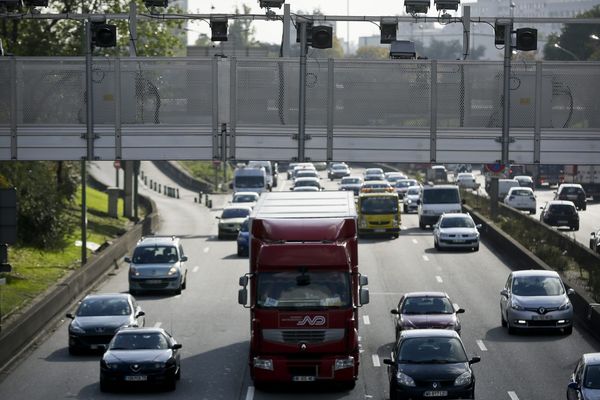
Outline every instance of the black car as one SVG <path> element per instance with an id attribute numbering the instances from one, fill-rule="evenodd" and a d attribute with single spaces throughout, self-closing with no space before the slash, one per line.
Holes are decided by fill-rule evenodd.
<path id="1" fill-rule="evenodd" d="M 540 207 L 542 210 L 540 216 L 540 221 L 548 225 L 559 227 L 567 226 L 572 230 L 576 231 L 579 230 L 579 216 L 575 206 L 571 201 L 553 200 L 546 203 L 545 207 Z"/>
<path id="2" fill-rule="evenodd" d="M 443 292 L 411 292 L 403 295 L 400 300 L 397 308 L 391 310 L 391 314 L 396 315 L 396 339 L 398 339 L 402 330 L 411 329 L 422 329 L 426 328 L 435 329 L 452 329 L 460 334 L 461 328 L 461 324 L 457 314 L 464 313 L 465 310 L 454 305 L 450 300 L 448 295 Z"/>
<path id="3" fill-rule="evenodd" d="M 108 345 L 100 363 L 100 391 L 108 391 L 121 384 L 147 384 L 164 386 L 167 390 L 174 390 L 181 375 L 180 362 L 180 350 L 182 346 L 171 335 L 161 328 L 123 328 L 116 333 L 113 339 Z"/>
<path id="4" fill-rule="evenodd" d="M 577 209 L 585 211 L 587 206 L 587 196 L 583 187 L 579 184 L 561 184 L 558 188 L 557 192 L 555 192 L 555 200 L 561 200 L 572 201 L 575 205 Z"/>
<path id="5" fill-rule="evenodd" d="M 600 254 L 600 229 L 596 232 L 591 232 L 589 246 L 591 250 L 599 254 Z"/>
<path id="6" fill-rule="evenodd" d="M 71 319 L 68 329 L 70 354 L 77 354 L 85 350 L 98 350 L 110 342 L 116 331 L 123 327 L 134 326 L 132 327 L 144 326 L 145 321 L 144 314 L 134 297 L 129 294 L 115 293 L 117 294 L 96 294 L 86 296 L 79 304 L 75 314 L 69 313 L 65 315 Z"/>
<path id="7" fill-rule="evenodd" d="M 384 359 L 384 364 L 388 365 L 390 400 L 425 399 L 435 397 L 449 399 L 474 399 L 475 377 L 472 370 L 471 365 L 480 361 L 479 357 L 468 358 L 460 337 L 454 330 L 434 329 L 415 329 L 402 332 L 393 350 L 391 359 Z"/>
<path id="8" fill-rule="evenodd" d="M 580 358 L 571 377 L 570 381 L 567 388 L 567 400 L 592 400 L 600 398 L 600 353 L 586 353 Z"/>

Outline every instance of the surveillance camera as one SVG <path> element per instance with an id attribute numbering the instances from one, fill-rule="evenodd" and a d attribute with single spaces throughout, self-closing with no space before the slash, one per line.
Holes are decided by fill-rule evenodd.
<path id="1" fill-rule="evenodd" d="M 404 3 L 407 12 L 411 14 L 420 13 L 427 13 L 428 9 L 430 5 L 430 0 L 405 0 Z"/>
<path id="2" fill-rule="evenodd" d="M 439 10 L 458 10 L 458 5 L 460 4 L 460 0 L 433 0 L 436 5 L 436 9 Z"/>
<path id="3" fill-rule="evenodd" d="M 262 8 L 281 8 L 281 7 L 285 1 L 286 0 L 259 0 L 259 6 Z"/>
<path id="4" fill-rule="evenodd" d="M 415 43 L 411 41 L 405 40 L 397 40 L 392 42 L 391 41 L 390 50 L 390 58 L 395 59 L 416 59 L 416 52 Z"/>

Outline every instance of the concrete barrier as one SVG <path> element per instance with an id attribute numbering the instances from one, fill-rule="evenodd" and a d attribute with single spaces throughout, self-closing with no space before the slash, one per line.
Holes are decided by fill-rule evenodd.
<path id="1" fill-rule="evenodd" d="M 0 370 L 4 368 L 12 359 L 29 346 L 34 338 L 47 327 L 51 322 L 62 314 L 67 306 L 79 298 L 100 278 L 110 270 L 116 268 L 119 260 L 133 248 L 141 237 L 155 232 L 159 225 L 159 218 L 154 202 L 149 198 L 140 195 L 140 204 L 148 210 L 146 217 L 123 235 L 115 239 L 112 244 L 99 253 L 91 256 L 87 264 L 66 277 L 43 294 L 37 297 L 33 303 L 23 309 L 5 326 L 0 334 Z M 91 186 L 99 188 L 104 186 L 91 178 Z M 68 340 L 65 336 L 65 346 Z"/>
<path id="2" fill-rule="evenodd" d="M 153 163 L 158 169 L 181 187 L 194 192 L 211 192 L 213 187 L 212 184 L 195 178 L 186 171 L 179 167 L 176 162 L 166 161 L 153 161 Z"/>
<path id="3" fill-rule="evenodd" d="M 494 249 L 511 260 L 510 268 L 514 270 L 531 269 L 543 269 L 553 271 L 554 269 L 504 232 L 491 221 L 467 205 L 464 205 L 464 210 L 470 213 L 476 223 L 483 225 L 480 230 L 481 238 L 493 246 Z M 596 336 L 600 336 L 600 307 L 596 308 L 595 302 L 588 294 L 586 290 L 576 283 L 571 281 L 566 277 L 562 276 L 565 286 L 575 289 L 575 294 L 570 297 L 576 318 L 586 326 Z M 530 220 L 534 224 L 539 222 L 523 215 L 526 220 Z M 503 212 L 513 212 L 513 209 L 500 211 Z M 587 249 L 577 249 L 585 253 Z M 498 287 L 498 293 L 502 289 Z M 503 204 L 501 207 L 507 208 Z M 553 230 L 546 227 L 549 231 Z"/>

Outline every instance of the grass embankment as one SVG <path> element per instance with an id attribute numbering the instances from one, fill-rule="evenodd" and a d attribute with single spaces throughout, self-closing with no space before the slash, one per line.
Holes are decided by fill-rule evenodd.
<path id="1" fill-rule="evenodd" d="M 202 161 L 179 161 L 180 165 L 194 177 L 209 183 L 215 186 L 215 179 L 216 181 L 216 185 L 221 187 L 221 190 L 225 191 L 228 189 L 224 182 L 223 163 L 216 167 L 212 162 Z M 229 182 L 233 176 L 233 169 L 229 163 L 225 163 L 225 182 Z"/>
<path id="2" fill-rule="evenodd" d="M 66 244 L 64 248 L 53 250 L 44 250 L 23 246 L 10 246 L 8 257 L 13 270 L 10 274 L 4 274 L 8 283 L 0 287 L 0 302 L 2 317 L 8 316 L 47 289 L 68 273 L 79 268 L 81 259 L 81 247 L 74 244 L 81 239 L 81 222 L 76 222 L 76 229 L 64 240 Z M 123 217 L 116 219 L 108 216 L 108 194 L 89 188 L 86 192 L 87 196 L 88 217 L 87 242 L 101 244 L 123 234 L 130 223 L 128 219 Z M 81 188 L 77 194 L 76 202 L 69 213 L 69 217 L 74 221 L 80 221 L 81 209 Z M 118 215 L 123 215 L 123 201 L 119 198 Z M 88 257 L 92 252 L 88 248 Z"/>
<path id="3" fill-rule="evenodd" d="M 548 228 L 531 223 L 526 224 L 517 218 L 512 217 L 505 212 L 501 212 L 495 218 L 491 219 L 490 208 L 490 202 L 488 198 L 476 195 L 471 192 L 462 190 L 461 194 L 469 206 L 482 215 L 491 220 L 503 231 L 529 250 L 553 269 L 572 280 L 577 282 L 590 293 L 591 297 L 596 301 L 600 301 L 600 269 L 598 265 L 592 265 L 584 259 L 578 259 L 573 255 L 562 249 L 561 242 L 557 235 L 549 234 Z M 531 218 L 524 215 L 523 218 Z"/>

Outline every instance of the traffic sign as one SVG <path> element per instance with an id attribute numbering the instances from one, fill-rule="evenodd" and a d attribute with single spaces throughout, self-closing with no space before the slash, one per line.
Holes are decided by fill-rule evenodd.
<path id="1" fill-rule="evenodd" d="M 117 169 L 121 168 L 121 164 L 120 160 L 116 159 L 118 160 L 115 160 L 113 164 L 115 169 Z"/>
<path id="2" fill-rule="evenodd" d="M 485 164 L 485 169 L 490 172 L 495 173 L 500 173 L 504 171 L 506 167 L 506 165 L 501 163 L 494 163 L 490 164 Z"/>

